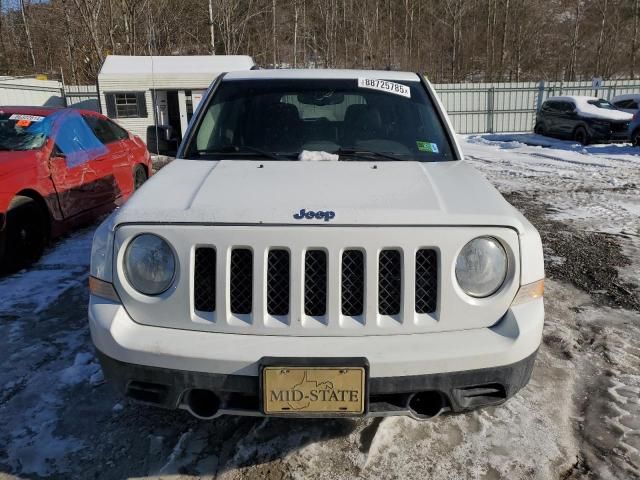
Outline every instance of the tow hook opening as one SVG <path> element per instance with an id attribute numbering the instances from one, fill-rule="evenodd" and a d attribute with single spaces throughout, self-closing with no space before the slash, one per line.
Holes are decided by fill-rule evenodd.
<path id="1" fill-rule="evenodd" d="M 198 418 L 203 419 L 211 419 L 215 417 L 218 412 L 220 405 L 220 399 L 215 393 L 209 390 L 201 389 L 193 389 L 186 392 L 185 401 L 188 411 Z"/>
<path id="2" fill-rule="evenodd" d="M 407 406 L 412 416 L 417 419 L 424 420 L 434 418 L 447 409 L 448 403 L 443 394 L 437 391 L 415 392 L 409 396 Z"/>
<path id="3" fill-rule="evenodd" d="M 163 405 L 166 400 L 169 388 L 164 385 L 154 383 L 137 381 L 132 381 L 127 387 L 126 396 L 137 401 L 149 404 L 158 405 Z"/>

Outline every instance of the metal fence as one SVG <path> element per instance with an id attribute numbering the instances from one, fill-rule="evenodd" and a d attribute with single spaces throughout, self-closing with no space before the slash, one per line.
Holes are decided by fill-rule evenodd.
<path id="1" fill-rule="evenodd" d="M 100 111 L 99 99 L 96 86 L 90 85 L 81 85 L 77 86 L 67 85 L 63 85 L 63 92 L 66 105 L 89 110 Z"/>
<path id="2" fill-rule="evenodd" d="M 617 95 L 629 93 L 640 93 L 640 80 L 618 80 L 606 82 L 596 91 L 590 82 L 538 82 L 435 84 L 434 86 L 444 105 L 452 121 L 456 132 L 464 134 L 473 133 L 499 133 L 533 131 L 536 111 L 547 97 L 559 95 L 584 95 L 610 99 Z"/>
<path id="3" fill-rule="evenodd" d="M 531 82 L 436 84 L 434 86 L 450 116 L 455 129 L 459 133 L 499 133 L 533 131 L 536 111 L 547 97 L 558 95 L 587 95 L 610 99 L 617 95 L 629 93 L 640 93 L 640 80 L 616 80 L 605 82 L 598 90 L 594 90 L 590 81 L 576 82 Z M 77 86 L 65 85 L 60 82 L 11 77 L 0 77 L 0 105 L 41 105 L 70 106 L 99 111 L 99 103 L 96 85 Z"/>

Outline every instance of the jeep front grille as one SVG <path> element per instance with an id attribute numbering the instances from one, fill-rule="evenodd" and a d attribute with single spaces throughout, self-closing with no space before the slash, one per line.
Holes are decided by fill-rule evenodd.
<path id="1" fill-rule="evenodd" d="M 269 250 L 267 268 L 267 310 L 270 315 L 279 316 L 287 315 L 289 313 L 290 293 L 290 256 L 288 250 L 278 249 Z"/>
<path id="2" fill-rule="evenodd" d="M 341 304 L 342 314 L 349 316 L 358 316 L 364 314 L 364 295 L 365 291 L 364 262 L 364 256 L 362 251 L 358 250 L 347 250 L 343 252 L 342 259 Z"/>
<path id="3" fill-rule="evenodd" d="M 401 308 L 401 300 L 402 276 L 401 255 L 399 251 L 387 249 L 380 252 L 379 257 L 378 302 L 378 310 L 381 315 L 399 315 Z"/>
<path id="4" fill-rule="evenodd" d="M 233 225 L 183 224 L 133 225 L 125 224 L 116 229 L 113 246 L 126 246 L 131 239 L 144 232 L 153 232 L 170 242 L 176 257 L 176 274 L 171 288 L 157 298 L 136 294 L 122 275 L 113 275 L 114 286 L 129 315 L 137 324 L 224 334 L 269 335 L 276 337 L 300 336 L 335 337 L 417 334 L 488 328 L 504 316 L 516 295 L 521 275 L 519 235 L 514 229 L 505 227 L 389 226 L 263 225 Z M 460 251 L 471 239 L 486 235 L 501 239 L 510 259 L 506 284 L 486 302 L 476 302 L 461 294 L 455 278 L 455 262 Z M 113 265 L 120 272 L 119 262 L 122 256 L 119 249 Z M 247 348 L 262 340 L 247 336 Z"/>
<path id="5" fill-rule="evenodd" d="M 435 312 L 437 303 L 437 258 L 435 250 L 425 249 L 421 249 L 416 252 L 415 273 L 415 308 L 417 313 L 424 314 Z"/>
<path id="6" fill-rule="evenodd" d="M 214 312 L 216 308 L 216 252 L 214 248 L 204 247 L 206 248 L 197 248 L 195 253 L 194 276 L 194 293 L 193 297 L 195 310 L 206 312 Z"/>
<path id="7" fill-rule="evenodd" d="M 326 312 L 327 292 L 327 259 L 326 252 L 322 250 L 308 250 L 305 255 L 304 282 L 304 309 L 306 315 L 319 317 L 324 316 Z"/>
<path id="8" fill-rule="evenodd" d="M 229 288 L 230 302 L 230 311 L 234 314 L 249 314 L 252 312 L 253 290 L 253 255 L 251 250 L 238 248 L 240 249 L 233 249 L 231 255 L 231 262 Z"/>
<path id="9" fill-rule="evenodd" d="M 258 294 L 264 297 L 266 311 L 269 315 L 281 317 L 290 315 L 294 273 L 290 250 L 281 248 L 269 249 L 265 261 L 256 266 L 253 251 L 246 248 L 232 248 L 229 263 L 227 296 L 230 313 L 238 315 L 253 314 L 254 278 L 258 273 L 253 270 L 264 268 L 264 292 Z M 402 314 L 405 291 L 403 281 L 408 260 L 413 263 L 415 283 L 409 291 L 414 297 L 414 311 L 418 314 L 431 314 L 436 311 L 438 296 L 438 259 L 435 249 L 418 249 L 413 257 L 398 249 L 380 249 L 377 260 L 377 290 L 376 313 L 385 316 L 396 316 Z M 340 314 L 346 317 L 364 317 L 367 312 L 367 277 L 366 270 L 368 252 L 362 249 L 349 248 L 344 250 L 339 257 L 339 296 Z M 330 290 L 336 282 L 329 283 L 329 255 L 325 250 L 311 249 L 304 252 L 299 270 L 300 274 L 304 315 L 322 320 L 327 313 Z M 200 247 L 195 250 L 193 298 L 194 309 L 199 312 L 216 312 L 216 286 L 217 269 L 222 268 L 214 247 Z"/>

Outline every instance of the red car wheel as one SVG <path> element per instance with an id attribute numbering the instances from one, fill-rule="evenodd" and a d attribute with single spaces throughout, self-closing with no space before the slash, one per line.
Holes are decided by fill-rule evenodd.
<path id="1" fill-rule="evenodd" d="M 42 209 L 32 198 L 19 196 L 13 200 L 7 214 L 7 223 L 4 233 L 4 248 L 0 248 L 0 272 L 10 273 L 21 269 L 33 263 L 40 258 L 46 245 L 48 234 L 46 216 Z"/>

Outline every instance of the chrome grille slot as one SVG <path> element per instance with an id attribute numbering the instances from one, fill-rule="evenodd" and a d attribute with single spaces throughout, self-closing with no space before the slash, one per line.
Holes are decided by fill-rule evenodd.
<path id="1" fill-rule="evenodd" d="M 401 309 L 402 297 L 401 286 L 402 288 L 402 274 L 401 255 L 398 250 L 387 249 L 380 252 L 378 265 L 379 269 L 378 282 L 378 310 L 381 315 L 398 315 Z"/>
<path id="2" fill-rule="evenodd" d="M 216 308 L 216 249 L 208 247 L 204 247 L 195 249 L 194 276 L 194 283 L 193 300 L 195 310 L 206 312 L 214 312 Z"/>
<path id="3" fill-rule="evenodd" d="M 426 314 L 435 312 L 437 304 L 438 280 L 438 273 L 437 256 L 435 251 L 430 249 L 421 249 L 416 252 L 415 269 L 415 307 L 416 313 L 422 314 Z"/>
<path id="4" fill-rule="evenodd" d="M 229 291 L 230 311 L 234 314 L 249 314 L 252 312 L 253 294 L 253 254 L 251 250 L 238 248 L 232 250 L 231 255 L 230 270 Z"/>
<path id="5" fill-rule="evenodd" d="M 267 265 L 267 310 L 270 315 L 279 316 L 287 315 L 289 313 L 290 295 L 290 256 L 288 251 L 283 249 L 274 249 L 269 251 Z"/>
<path id="6" fill-rule="evenodd" d="M 362 251 L 358 250 L 345 250 L 342 256 L 341 283 L 341 307 L 343 315 L 352 316 L 358 316 L 363 314 L 364 308 L 365 277 L 364 276 L 364 255 Z"/>
<path id="7" fill-rule="evenodd" d="M 321 250 L 310 250 L 306 252 L 304 270 L 304 306 L 305 314 L 309 316 L 323 316 L 326 314 L 327 294 L 327 256 L 325 251 Z"/>

